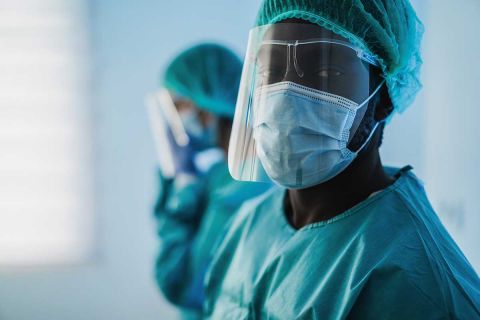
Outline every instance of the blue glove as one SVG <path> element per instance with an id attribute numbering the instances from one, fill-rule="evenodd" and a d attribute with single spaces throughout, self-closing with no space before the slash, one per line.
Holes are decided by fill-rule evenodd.
<path id="1" fill-rule="evenodd" d="M 197 171 L 194 164 L 194 158 L 197 151 L 194 146 L 191 142 L 184 146 L 178 145 L 174 138 L 173 134 L 170 129 L 167 132 L 167 137 L 171 148 L 174 161 L 175 170 L 176 174 L 181 173 L 191 175 L 196 175 Z"/>

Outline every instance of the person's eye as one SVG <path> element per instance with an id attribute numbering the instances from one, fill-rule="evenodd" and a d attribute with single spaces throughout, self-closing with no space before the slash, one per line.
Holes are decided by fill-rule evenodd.
<path id="1" fill-rule="evenodd" d="M 318 76 L 323 78 L 334 77 L 338 77 L 343 75 L 343 73 L 341 71 L 333 69 L 322 69 L 317 72 L 317 74 Z"/>

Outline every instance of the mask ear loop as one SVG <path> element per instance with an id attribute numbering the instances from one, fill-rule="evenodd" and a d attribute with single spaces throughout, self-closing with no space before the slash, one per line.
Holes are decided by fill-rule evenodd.
<path id="1" fill-rule="evenodd" d="M 380 124 L 384 122 L 386 120 L 381 120 L 383 121 L 377 121 L 370 133 L 368 137 L 360 147 L 355 153 L 357 154 L 361 152 L 366 146 L 369 142 L 373 136 Z M 382 81 L 376 89 L 367 99 L 362 105 L 357 108 L 357 110 L 361 108 L 375 96 L 378 92 L 385 82 L 385 79 L 382 80 Z"/>
<path id="2" fill-rule="evenodd" d="M 379 126 L 379 124 L 382 122 L 377 122 L 374 126 L 374 127 L 371 131 L 368 137 L 365 141 L 355 153 L 357 154 L 359 153 L 364 149 L 371 139 Z"/>
<path id="3" fill-rule="evenodd" d="M 386 81 L 384 78 L 382 81 L 373 92 L 363 103 L 359 105 L 356 109 L 357 110 L 361 109 L 366 104 L 377 94 L 383 85 Z"/>

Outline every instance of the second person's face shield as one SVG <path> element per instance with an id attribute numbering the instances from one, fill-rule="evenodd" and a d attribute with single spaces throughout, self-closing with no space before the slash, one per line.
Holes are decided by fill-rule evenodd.
<path id="1" fill-rule="evenodd" d="M 229 167 L 232 175 L 235 179 L 247 181 L 270 181 L 271 173 L 265 171 L 259 159 L 254 129 L 267 112 L 278 112 L 271 109 L 272 94 L 282 94 L 280 88 L 291 92 L 298 91 L 304 96 L 311 92 L 313 97 L 322 94 L 322 99 L 329 100 L 329 104 L 354 108 L 358 107 L 351 123 L 344 123 L 349 127 L 345 144 L 352 139 L 366 111 L 365 103 L 380 84 L 380 77 L 371 77 L 371 70 L 378 70 L 376 60 L 369 54 L 356 47 L 342 37 L 317 25 L 305 23 L 279 23 L 255 28 L 251 30 L 237 104 L 229 152 Z M 288 126 L 289 121 L 302 121 L 296 118 L 308 116 L 302 108 L 294 106 L 286 110 L 282 108 L 280 114 L 274 115 L 277 124 Z M 269 157 L 283 157 L 296 142 L 289 137 L 295 136 L 295 129 L 285 141 L 282 150 L 287 152 L 270 153 Z M 308 143 L 310 147 L 323 138 L 316 134 L 324 129 L 312 127 L 312 123 L 304 125 L 313 132 Z M 284 167 L 291 167 L 292 158 L 276 159 Z M 304 157 L 296 158 L 297 166 L 309 161 Z M 297 177 L 292 187 L 306 184 Z M 305 143 L 305 134 L 299 143 Z M 326 124 L 313 124 L 314 127 Z M 301 170 L 296 170 L 297 176 Z M 272 138 L 276 134 L 272 131 Z"/>
<path id="2" fill-rule="evenodd" d="M 191 100 L 178 96 L 164 88 L 146 96 L 146 104 L 150 122 L 156 145 L 158 163 L 160 170 L 165 178 L 172 178 L 182 170 L 180 158 L 191 157 L 193 162 L 195 157 L 201 153 L 203 154 L 204 163 L 210 160 L 205 158 L 206 153 L 203 151 L 218 147 L 218 118 L 210 113 L 199 109 Z M 215 153 L 215 158 L 210 162 L 216 162 L 218 157 Z"/>

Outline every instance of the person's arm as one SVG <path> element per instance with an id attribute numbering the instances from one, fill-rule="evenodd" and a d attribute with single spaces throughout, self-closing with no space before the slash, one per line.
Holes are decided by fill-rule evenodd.
<path id="1" fill-rule="evenodd" d="M 202 303 L 195 292 L 194 275 L 189 267 L 191 260 L 191 248 L 204 208 L 204 187 L 202 179 L 182 175 L 172 179 L 164 179 L 160 174 L 160 190 L 158 199 L 155 209 L 155 214 L 158 224 L 158 233 L 160 240 L 160 248 L 156 263 L 156 280 L 159 287 L 167 299 L 174 304 L 183 307 L 195 309 L 202 309 Z"/>

